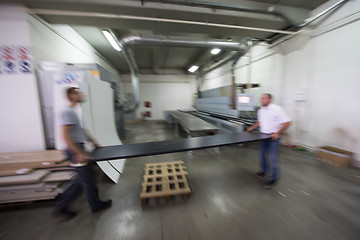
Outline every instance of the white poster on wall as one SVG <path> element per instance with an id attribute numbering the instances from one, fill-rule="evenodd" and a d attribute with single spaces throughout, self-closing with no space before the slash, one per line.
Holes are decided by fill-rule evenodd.
<path id="1" fill-rule="evenodd" d="M 0 49 L 1 58 L 1 62 L 2 74 L 15 74 L 17 73 L 16 68 L 16 53 L 15 51 L 12 47 L 8 46 L 1 46 Z"/>
<path id="2" fill-rule="evenodd" d="M 33 72 L 32 67 L 32 58 L 31 53 L 29 47 L 21 46 L 17 47 L 16 48 L 17 61 L 18 71 L 19 73 L 28 74 Z"/>
<path id="3" fill-rule="evenodd" d="M 31 52 L 29 47 L 25 46 L 13 46 L 7 45 L 5 46 L 0 46 L 0 74 L 29 74 L 33 73 L 32 62 L 32 57 Z"/>

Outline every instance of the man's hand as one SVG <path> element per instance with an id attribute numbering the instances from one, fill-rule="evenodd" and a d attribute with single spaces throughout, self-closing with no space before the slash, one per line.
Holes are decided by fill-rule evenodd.
<path id="1" fill-rule="evenodd" d="M 259 127 L 260 125 L 259 121 L 258 121 L 251 126 L 246 129 L 246 132 L 250 132 Z"/>
<path id="2" fill-rule="evenodd" d="M 75 155 L 75 159 L 76 163 L 87 163 L 90 158 L 91 157 L 84 153 L 80 153 Z"/>
<path id="3" fill-rule="evenodd" d="M 290 126 L 291 122 L 290 120 L 289 122 L 287 122 L 283 123 L 281 129 L 277 132 L 271 135 L 271 136 L 273 140 L 277 140 L 279 139 L 281 134 Z"/>
<path id="4" fill-rule="evenodd" d="M 279 133 L 275 133 L 271 135 L 272 139 L 274 140 L 278 140 L 280 136 Z"/>
<path id="5" fill-rule="evenodd" d="M 93 144 L 95 148 L 97 148 L 101 147 L 101 145 L 94 141 Z"/>

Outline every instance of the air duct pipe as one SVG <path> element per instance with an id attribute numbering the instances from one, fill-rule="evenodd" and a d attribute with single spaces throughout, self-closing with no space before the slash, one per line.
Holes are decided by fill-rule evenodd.
<path id="1" fill-rule="evenodd" d="M 235 52 L 231 53 L 222 59 L 214 63 L 209 66 L 202 67 L 199 71 L 200 74 L 203 75 L 204 75 L 215 69 L 224 65 L 230 62 L 230 61 L 234 61 L 234 60 L 238 59 L 246 53 L 246 51 L 242 51 L 244 52 Z"/>
<path id="2" fill-rule="evenodd" d="M 221 48 L 222 50 L 239 51 L 243 52 L 247 50 L 247 46 L 243 44 L 234 42 L 212 41 L 203 40 L 181 39 L 176 39 L 163 37 L 159 37 L 127 36 L 120 40 L 121 45 L 125 48 L 130 46 L 139 45 L 163 46 L 170 47 L 180 47 L 203 48 Z"/>
<path id="3" fill-rule="evenodd" d="M 134 93 L 134 97 L 133 102 L 127 103 L 128 104 L 123 104 L 124 108 L 124 112 L 129 113 L 135 111 L 138 107 L 140 103 L 140 99 L 139 80 L 139 70 L 137 64 L 133 55 L 130 47 L 125 45 L 126 44 L 121 44 L 121 40 L 120 43 L 121 47 L 122 45 L 123 54 L 128 64 L 130 69 L 132 86 Z M 129 99 L 127 99 L 127 101 L 132 101 Z"/>
<path id="4" fill-rule="evenodd" d="M 238 61 L 239 60 L 241 56 L 237 56 L 239 57 L 235 58 L 231 65 L 231 70 L 232 86 L 232 103 L 233 109 L 236 109 L 236 87 L 235 70 L 235 66 Z"/>
<path id="5" fill-rule="evenodd" d="M 199 82 L 198 89 L 198 93 L 200 93 L 200 90 L 202 86 L 204 79 L 204 75 L 215 69 L 220 67 L 232 61 L 236 61 L 247 52 L 248 48 L 246 45 L 243 45 L 243 46 L 245 50 L 237 52 L 233 52 L 228 55 L 220 60 L 214 63 L 210 64 L 212 65 L 206 64 L 199 69 L 199 75 L 198 73 Z"/>

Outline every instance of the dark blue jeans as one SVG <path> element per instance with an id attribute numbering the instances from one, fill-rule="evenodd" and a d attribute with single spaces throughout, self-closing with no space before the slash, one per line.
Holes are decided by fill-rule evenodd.
<path id="1" fill-rule="evenodd" d="M 58 202 L 55 208 L 58 210 L 63 210 L 67 208 L 81 193 L 82 190 L 85 194 L 92 211 L 97 210 L 101 206 L 102 202 L 99 197 L 97 185 L 96 180 L 96 175 L 93 168 L 94 163 L 90 163 L 85 166 L 79 167 L 75 167 L 75 171 L 77 172 L 77 176 L 71 183 L 71 184 L 60 197 Z M 66 151 L 67 156 L 72 163 L 73 160 L 73 156 L 70 151 Z M 84 146 L 78 145 L 82 148 Z"/>
<path id="2" fill-rule="evenodd" d="M 268 139 L 260 142 L 260 163 L 262 171 L 270 176 L 270 180 L 277 180 L 279 177 L 279 157 L 280 139 L 276 140 Z"/>

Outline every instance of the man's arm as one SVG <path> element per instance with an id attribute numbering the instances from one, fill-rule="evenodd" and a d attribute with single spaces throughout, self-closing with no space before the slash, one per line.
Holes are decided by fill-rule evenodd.
<path id="1" fill-rule="evenodd" d="M 63 134 L 65 142 L 66 142 L 69 149 L 74 155 L 75 157 L 75 162 L 83 163 L 84 162 L 88 162 L 86 161 L 90 158 L 89 157 L 86 153 L 85 154 L 81 148 L 80 148 L 75 144 L 73 142 L 71 138 L 69 133 L 70 133 L 72 126 L 70 125 L 64 125 L 63 128 Z"/>
<path id="2" fill-rule="evenodd" d="M 259 127 L 260 125 L 259 121 L 257 121 L 257 122 L 253 124 L 253 125 L 246 129 L 247 132 L 250 132 Z"/>
<path id="3" fill-rule="evenodd" d="M 279 139 L 280 135 L 290 126 L 291 122 L 292 121 L 290 121 L 283 123 L 282 126 L 279 131 L 271 135 L 272 139 L 275 140 Z"/>

